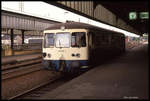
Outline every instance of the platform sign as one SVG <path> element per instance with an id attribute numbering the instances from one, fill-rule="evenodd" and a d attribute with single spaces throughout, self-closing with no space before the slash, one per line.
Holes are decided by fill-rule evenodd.
<path id="1" fill-rule="evenodd" d="M 149 13 L 147 12 L 140 12 L 140 15 L 139 15 L 141 19 L 149 19 Z"/>
<path id="2" fill-rule="evenodd" d="M 135 12 L 130 12 L 129 15 L 129 20 L 136 20 L 137 18 L 137 13 Z"/>

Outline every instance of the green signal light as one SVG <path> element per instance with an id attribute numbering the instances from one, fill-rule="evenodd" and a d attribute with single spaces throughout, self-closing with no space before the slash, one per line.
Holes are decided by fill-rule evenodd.
<path id="1" fill-rule="evenodd" d="M 130 12 L 129 15 L 129 19 L 132 20 L 136 20 L 137 18 L 137 13 L 135 12 Z"/>
<path id="2" fill-rule="evenodd" d="M 140 12 L 140 18 L 143 19 L 149 19 L 149 13 L 147 12 Z"/>

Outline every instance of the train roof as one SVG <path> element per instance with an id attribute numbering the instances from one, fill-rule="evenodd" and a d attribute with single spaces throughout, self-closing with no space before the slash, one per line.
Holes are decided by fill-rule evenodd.
<path id="1" fill-rule="evenodd" d="M 64 23 L 59 23 L 55 24 L 45 30 L 59 29 L 62 27 L 60 26 L 64 26 L 66 30 L 67 29 L 71 29 L 84 28 L 85 29 L 94 28 L 94 26 L 87 24 L 79 22 L 68 22 Z"/>
<path id="2" fill-rule="evenodd" d="M 61 29 L 62 25 L 63 27 L 64 25 L 65 29 L 90 29 L 95 30 L 93 29 L 98 30 L 111 32 L 115 32 L 114 31 L 106 30 L 108 29 L 103 29 L 99 27 L 84 23 L 78 22 L 67 22 L 65 23 L 59 23 L 55 24 L 50 27 L 45 29 L 46 30 L 52 30 Z M 118 33 L 120 32 L 116 32 L 114 33 Z"/>
<path id="3" fill-rule="evenodd" d="M 59 23 L 55 24 L 50 27 L 44 30 L 49 30 L 60 29 L 63 25 L 65 28 L 66 29 L 76 29 L 80 28 L 83 29 L 81 28 L 86 29 L 101 29 L 101 28 L 91 25 L 85 23 L 77 22 L 68 22 L 64 23 Z"/>

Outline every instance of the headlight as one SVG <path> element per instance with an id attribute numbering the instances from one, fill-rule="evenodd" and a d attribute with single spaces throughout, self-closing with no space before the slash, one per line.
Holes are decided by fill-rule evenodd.
<path id="1" fill-rule="evenodd" d="M 51 56 L 51 54 L 48 54 L 49 59 Z"/>
<path id="2" fill-rule="evenodd" d="M 43 57 L 47 56 L 46 55 L 46 53 L 43 53 Z"/>
<path id="3" fill-rule="evenodd" d="M 72 56 L 75 56 L 75 54 L 72 54 Z"/>
<path id="4" fill-rule="evenodd" d="M 75 55 L 78 57 L 80 57 L 80 54 L 78 53 Z"/>

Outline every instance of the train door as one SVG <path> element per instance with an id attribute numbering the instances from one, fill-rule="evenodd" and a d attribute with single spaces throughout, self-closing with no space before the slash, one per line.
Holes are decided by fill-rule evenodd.
<path id="1" fill-rule="evenodd" d="M 88 35 L 88 50 L 89 58 L 88 56 L 89 60 L 89 65 L 93 64 L 92 63 L 93 57 L 93 52 L 94 44 L 93 46 L 94 42 L 93 43 L 94 39 L 93 41 L 94 32 L 90 31 L 89 31 L 87 35 Z"/>

